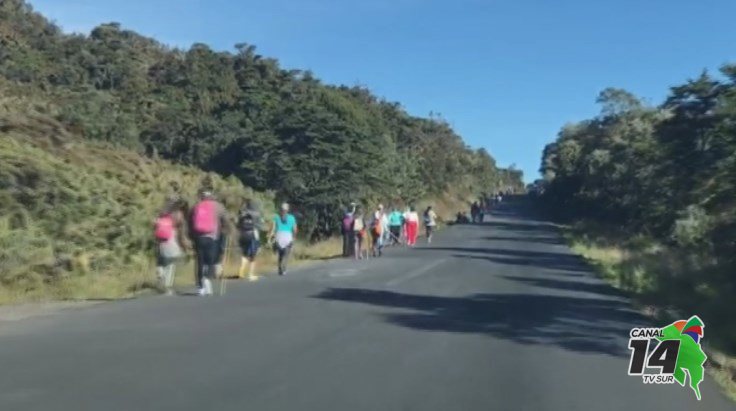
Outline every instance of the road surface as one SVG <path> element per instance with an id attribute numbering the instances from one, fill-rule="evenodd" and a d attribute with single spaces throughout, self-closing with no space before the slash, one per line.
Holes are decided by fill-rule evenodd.
<path id="1" fill-rule="evenodd" d="M 106 304 L 21 321 L 0 323 L 0 410 L 301 410 L 616 410 L 734 410 L 709 378 L 701 385 L 703 402 L 697 402 L 691 389 L 677 385 L 644 386 L 640 378 L 627 376 L 629 329 L 650 324 L 633 310 L 624 298 L 595 278 L 586 266 L 565 247 L 553 227 L 528 217 L 521 209 L 506 205 L 478 226 L 455 226 L 440 233 L 432 244 L 413 249 L 391 249 L 384 258 L 363 262 L 336 260 L 293 271 L 285 278 L 269 277 L 255 284 L 232 283 L 224 297 L 157 297 Z"/>

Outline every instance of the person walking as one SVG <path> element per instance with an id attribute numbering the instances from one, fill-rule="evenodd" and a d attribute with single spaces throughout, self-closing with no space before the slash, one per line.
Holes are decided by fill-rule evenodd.
<path id="1" fill-rule="evenodd" d="M 220 246 L 218 242 L 227 223 L 226 211 L 221 203 L 215 200 L 211 189 L 203 189 L 200 193 L 200 201 L 192 208 L 191 217 L 191 225 L 194 233 L 197 259 L 197 280 L 198 294 L 202 296 L 212 295 L 212 281 L 216 275 L 218 260 L 220 252 Z"/>
<path id="2" fill-rule="evenodd" d="M 386 232 L 386 218 L 383 205 L 379 204 L 378 208 L 373 214 L 371 221 L 371 233 L 372 247 L 371 251 L 373 257 L 378 257 L 382 256 L 382 252 L 384 241 L 384 236 Z"/>
<path id="3" fill-rule="evenodd" d="M 401 244 L 401 235 L 403 218 L 401 213 L 396 206 L 393 210 L 388 217 L 389 232 L 391 244 L 394 246 Z"/>
<path id="4" fill-rule="evenodd" d="M 365 221 L 362 209 L 358 207 L 355 213 L 353 223 L 352 230 L 354 234 L 354 257 L 356 260 L 363 259 L 363 251 L 364 243 L 366 236 L 366 232 Z"/>
<path id="5" fill-rule="evenodd" d="M 432 237 L 436 227 L 437 223 L 437 216 L 434 211 L 432 206 L 428 206 L 424 213 L 423 219 L 424 221 L 427 239 L 427 242 L 430 243 L 432 242 Z"/>
<path id="6" fill-rule="evenodd" d="M 288 203 L 282 203 L 279 214 L 274 218 L 269 238 L 274 242 L 274 246 L 278 254 L 278 273 L 281 277 L 287 274 L 287 269 L 288 261 L 293 245 L 295 237 L 298 231 L 297 222 L 295 216 L 290 213 L 290 207 Z"/>
<path id="7" fill-rule="evenodd" d="M 389 242 L 391 237 L 390 236 L 388 216 L 388 213 L 384 211 L 381 216 L 381 230 L 382 234 L 380 239 L 379 250 L 379 256 L 381 256 L 384 248 Z"/>
<path id="8" fill-rule="evenodd" d="M 186 246 L 186 239 L 184 225 L 184 214 L 180 207 L 181 205 L 178 201 L 173 199 L 168 201 L 164 208 L 155 221 L 154 234 L 157 244 L 157 256 L 156 271 L 159 282 L 166 295 L 174 295 L 173 288 L 175 277 L 176 264 L 178 260 L 184 256 L 184 250 Z"/>
<path id="9" fill-rule="evenodd" d="M 343 216 L 342 221 L 341 227 L 342 239 L 342 253 L 343 257 L 349 257 L 353 255 L 354 249 L 354 244 L 353 244 L 355 236 L 353 230 L 353 224 L 354 216 L 356 209 L 356 203 L 351 203 Z"/>
<path id="10" fill-rule="evenodd" d="M 239 212 L 238 220 L 239 244 L 241 251 L 241 264 L 238 273 L 238 278 L 244 279 L 247 270 L 249 281 L 255 281 L 259 278 L 256 275 L 256 259 L 260 246 L 260 233 L 263 229 L 263 218 L 260 209 L 252 199 L 246 199 Z"/>
<path id="11" fill-rule="evenodd" d="M 411 206 L 406 216 L 406 227 L 407 245 L 411 247 L 415 247 L 418 234 L 419 222 L 419 217 L 414 206 Z"/>
<path id="12" fill-rule="evenodd" d="M 471 206 L 471 213 L 472 221 L 473 223 L 477 223 L 479 211 L 479 206 L 477 202 L 473 202 Z"/>
<path id="13" fill-rule="evenodd" d="M 408 245 L 409 245 L 408 226 L 409 216 L 411 211 L 411 207 L 407 207 L 402 215 L 402 234 L 403 244 Z"/>

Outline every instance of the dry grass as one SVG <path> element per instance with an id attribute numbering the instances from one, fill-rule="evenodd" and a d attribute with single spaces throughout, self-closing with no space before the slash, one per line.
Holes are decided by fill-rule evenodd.
<path id="1" fill-rule="evenodd" d="M 709 357 L 706 369 L 722 387 L 728 396 L 736 401 L 736 356 L 734 350 L 736 343 L 736 326 L 732 313 L 732 296 L 728 290 L 718 286 L 722 270 L 711 265 L 698 256 L 675 250 L 638 238 L 626 241 L 611 241 L 612 237 L 598 236 L 591 237 L 590 233 L 581 233 L 579 229 L 571 229 L 565 234 L 573 250 L 584 257 L 595 267 L 602 277 L 614 286 L 629 293 L 644 314 L 661 323 L 665 323 L 697 314 L 703 318 L 710 330 L 718 330 L 708 335 L 703 347 Z"/>
<path id="2" fill-rule="evenodd" d="M 144 293 L 153 293 L 159 291 L 156 277 L 155 260 L 151 258 L 129 267 L 129 270 L 116 273 L 92 273 L 85 275 L 75 275 L 66 277 L 52 284 L 26 289 L 7 287 L 0 287 L 0 305 L 28 302 L 41 302 L 61 300 L 109 300 L 129 298 Z M 300 242 L 296 243 L 290 261 L 290 267 L 298 266 L 306 263 L 340 257 L 342 244 L 340 239 L 336 238 L 310 245 Z M 195 285 L 194 266 L 191 256 L 177 264 L 175 287 L 179 289 L 193 289 Z M 277 260 L 276 254 L 268 248 L 262 248 L 257 259 L 257 275 L 275 275 Z M 231 278 L 237 275 L 241 259 L 240 252 L 237 246 L 233 246 L 224 266 L 224 272 L 227 277 Z"/>
<path id="3" fill-rule="evenodd" d="M 148 267 L 154 245 L 152 235 L 152 222 L 169 195 L 176 194 L 192 203 L 204 179 L 209 179 L 218 195 L 232 214 L 247 196 L 256 199 L 266 206 L 265 213 L 271 212 L 272 196 L 251 191 L 234 178 L 226 179 L 189 167 L 177 166 L 165 161 L 149 159 L 132 151 L 79 139 L 69 135 L 51 115 L 39 112 L 33 104 L 14 104 L 3 99 L 0 86 L 0 244 L 0 304 L 54 300 L 128 297 L 149 286 L 142 273 L 153 273 L 154 269 Z"/>
<path id="4" fill-rule="evenodd" d="M 221 200 L 233 215 L 245 196 L 257 199 L 267 206 L 273 203 L 272 195 L 254 192 L 233 178 L 226 179 L 198 170 L 144 157 L 133 151 L 76 138 L 54 119 L 53 108 L 22 98 L 3 97 L 4 83 L 0 82 L 0 232 L 0 305 L 35 301 L 126 298 L 155 288 L 155 269 L 152 259 L 154 245 L 151 233 L 152 222 L 167 196 L 175 193 L 192 203 L 204 178 L 210 178 Z M 292 256 L 294 264 L 333 258 L 341 254 L 341 240 L 333 239 L 317 244 L 297 244 Z M 440 199 L 417 203 L 420 212 L 430 203 L 443 221 L 451 221 L 457 211 L 467 209 L 468 197 L 454 193 Z M 273 272 L 276 265 L 276 256 L 265 248 L 259 258 L 258 272 Z M 193 266 L 185 261 L 178 270 L 178 285 L 193 285 Z M 226 274 L 236 274 L 240 258 L 236 249 L 226 268 Z M 273 213 L 273 209 L 265 208 L 266 215 Z"/>
<path id="5" fill-rule="evenodd" d="M 418 203 L 418 211 L 423 212 L 427 206 L 432 205 L 435 212 L 438 216 L 439 222 L 447 223 L 455 221 L 457 213 L 461 211 L 466 211 L 470 210 L 470 204 L 476 199 L 471 195 L 466 193 L 450 192 L 439 198 L 435 199 L 427 199 L 423 200 Z"/>
<path id="6" fill-rule="evenodd" d="M 319 261 L 334 258 L 340 256 L 342 251 L 342 242 L 337 238 L 309 245 L 300 241 L 296 242 L 289 261 L 289 267 L 297 266 L 305 263 Z M 269 275 L 275 275 L 277 267 L 277 263 L 278 259 L 276 253 L 267 247 L 262 247 L 259 252 L 256 262 L 256 274 L 260 276 Z M 229 278 L 236 277 L 240 267 L 241 259 L 241 254 L 238 246 L 232 245 L 223 262 L 223 267 L 224 275 Z M 188 261 L 178 266 L 177 286 L 181 287 L 194 286 L 194 265 L 192 261 Z M 153 279 L 155 273 L 151 273 L 149 281 Z"/>

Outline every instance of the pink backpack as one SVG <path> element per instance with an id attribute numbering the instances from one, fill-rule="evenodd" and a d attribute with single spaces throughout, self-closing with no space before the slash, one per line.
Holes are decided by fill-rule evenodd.
<path id="1" fill-rule="evenodd" d="M 218 227 L 218 222 L 216 202 L 209 200 L 203 200 L 194 207 L 193 214 L 193 225 L 194 231 L 198 234 L 211 234 L 216 232 Z"/>
<path id="2" fill-rule="evenodd" d="M 160 241 L 168 241 L 173 237 L 174 233 L 174 222 L 172 216 L 167 214 L 160 217 L 156 220 L 155 227 L 155 238 Z"/>

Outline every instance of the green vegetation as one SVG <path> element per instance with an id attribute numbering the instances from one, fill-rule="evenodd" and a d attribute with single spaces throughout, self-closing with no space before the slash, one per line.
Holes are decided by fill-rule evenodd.
<path id="1" fill-rule="evenodd" d="M 443 119 L 410 117 L 398 104 L 379 99 L 364 88 L 324 85 L 309 72 L 282 69 L 276 60 L 258 55 L 252 45 L 237 44 L 235 53 L 215 51 L 199 43 L 186 50 L 172 49 L 112 23 L 99 26 L 88 36 L 64 34 L 22 0 L 0 1 L 0 247 L 0 302 L 56 298 L 112 298 L 134 293 L 152 279 L 152 220 L 167 196 L 176 194 L 191 202 L 203 179 L 209 179 L 228 208 L 233 212 L 246 195 L 260 200 L 268 213 L 276 202 L 286 200 L 295 205 L 304 237 L 294 255 L 298 259 L 319 259 L 335 254 L 336 242 L 312 243 L 330 238 L 338 228 L 342 206 L 353 200 L 368 204 L 395 202 L 436 203 L 448 216 L 483 191 L 521 186 L 521 173 L 512 169 L 499 169 L 487 151 L 470 149 Z M 190 268 L 184 267 L 182 281 L 190 281 Z M 265 253 L 262 268 L 267 269 L 271 256 Z"/>
<path id="2" fill-rule="evenodd" d="M 644 313 L 661 323 L 671 322 L 693 313 L 702 317 L 706 323 L 705 345 L 708 349 L 708 369 L 730 397 L 736 401 L 736 358 L 729 349 L 736 337 L 733 327 L 729 326 L 732 320 L 728 313 L 732 302 L 702 287 L 696 290 L 686 288 L 688 283 L 680 280 L 695 275 L 709 275 L 709 273 L 695 271 L 700 264 L 693 255 L 676 248 L 668 247 L 640 235 L 629 239 L 617 238 L 609 227 L 597 225 L 590 222 L 579 222 L 567 228 L 566 233 L 573 250 L 587 259 L 608 282 L 633 296 Z"/>
<path id="3" fill-rule="evenodd" d="M 704 341 L 711 348 L 733 355 L 736 351 L 736 322 L 733 313 L 733 302 L 736 295 L 736 208 L 736 66 L 728 65 L 722 68 L 719 77 L 704 73 L 682 85 L 673 87 L 666 101 L 658 106 L 648 106 L 628 92 L 618 89 L 604 89 L 598 100 L 602 105 L 601 114 L 595 118 L 563 127 L 556 141 L 545 148 L 542 160 L 543 183 L 538 185 L 543 193 L 539 203 L 545 211 L 560 221 L 572 223 L 571 239 L 576 250 L 598 265 L 603 275 L 616 285 L 632 293 L 659 316 L 668 319 L 678 315 L 699 314 L 711 331 Z M 736 371 L 733 366 L 729 376 L 719 379 L 733 381 Z"/>
<path id="4" fill-rule="evenodd" d="M 110 297 L 130 294 L 152 277 L 152 261 L 153 240 L 151 234 L 153 219 L 169 195 L 177 194 L 192 202 L 203 179 L 211 180 L 227 207 L 234 211 L 246 195 L 256 198 L 267 204 L 273 203 L 269 196 L 256 194 L 245 188 L 234 178 L 224 179 L 191 167 L 175 166 L 165 161 L 148 159 L 128 150 L 111 149 L 108 144 L 86 142 L 68 135 L 60 124 L 25 100 L 0 98 L 0 124 L 3 134 L 0 144 L 0 277 L 0 302 L 45 298 L 63 298 Z"/>
<path id="5" fill-rule="evenodd" d="M 302 214 L 303 233 L 310 241 L 325 238 L 337 231 L 341 206 L 356 200 L 370 205 L 378 201 L 410 202 L 442 196 L 451 186 L 457 191 L 476 194 L 508 186 L 521 187 L 521 172 L 497 169 L 494 159 L 484 149 L 471 150 L 443 119 L 434 116 L 428 119 L 409 116 L 398 104 L 381 100 L 364 88 L 324 85 L 308 71 L 281 69 L 277 60 L 257 54 L 254 45 L 238 44 L 234 53 L 216 51 L 197 43 L 188 50 L 172 49 L 112 23 L 96 27 L 89 36 L 66 35 L 20 0 L 8 0 L 0 3 L 0 76 L 8 80 L 24 95 L 38 95 L 60 108 L 55 118 L 69 129 L 90 139 L 106 141 L 143 153 L 235 177 L 256 191 L 273 190 L 277 199 L 289 199 Z"/>

